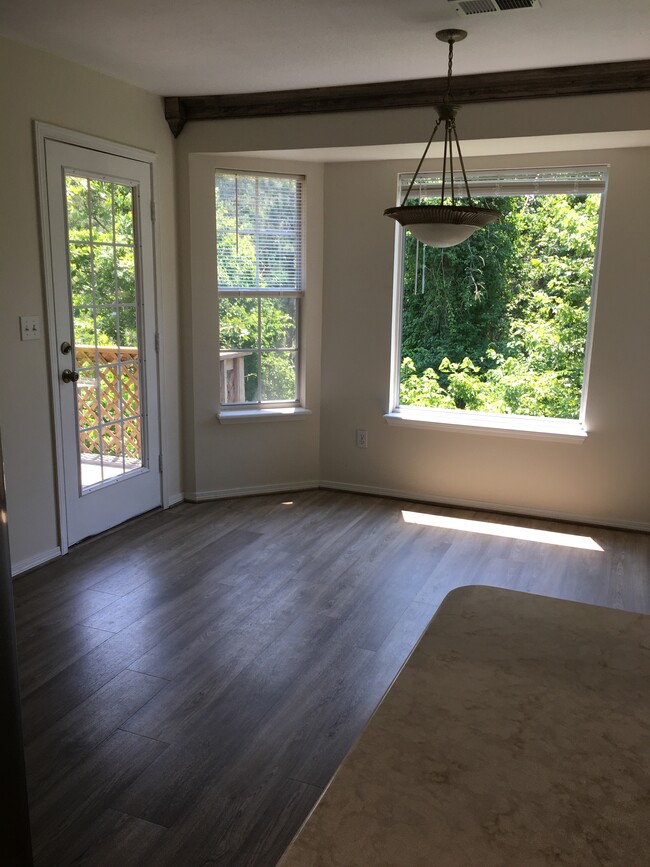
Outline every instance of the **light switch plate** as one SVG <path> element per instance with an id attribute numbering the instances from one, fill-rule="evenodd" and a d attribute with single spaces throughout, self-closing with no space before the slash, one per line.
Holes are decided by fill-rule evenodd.
<path id="1" fill-rule="evenodd" d="M 41 338 L 41 322 L 39 316 L 19 316 L 20 320 L 21 340 L 32 340 Z"/>

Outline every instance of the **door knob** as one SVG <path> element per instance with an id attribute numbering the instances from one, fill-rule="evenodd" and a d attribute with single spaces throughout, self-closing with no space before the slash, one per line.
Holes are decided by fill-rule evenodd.
<path id="1" fill-rule="evenodd" d="M 77 382 L 79 378 L 79 372 L 68 369 L 65 369 L 61 375 L 62 380 L 66 383 L 73 382 Z"/>

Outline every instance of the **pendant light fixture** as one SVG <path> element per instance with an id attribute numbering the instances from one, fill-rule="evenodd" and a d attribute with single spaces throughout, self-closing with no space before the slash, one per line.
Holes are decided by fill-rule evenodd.
<path id="1" fill-rule="evenodd" d="M 383 214 L 394 219 L 410 231 L 413 236 L 426 245 L 441 248 L 454 246 L 464 241 L 478 229 L 491 222 L 498 221 L 502 215 L 500 211 L 474 205 L 471 197 L 456 127 L 456 115 L 460 107 L 452 102 L 451 87 L 454 43 L 466 38 L 468 32 L 457 29 L 446 29 L 436 32 L 436 38 L 449 44 L 448 61 L 447 90 L 442 103 L 435 106 L 438 116 L 431 135 L 401 205 L 386 209 Z M 408 198 L 439 126 L 444 123 L 445 134 L 442 181 L 439 205 L 407 205 Z M 454 143 L 462 172 L 466 197 L 469 205 L 456 205 L 457 193 L 455 186 L 453 147 Z M 445 204 L 446 193 L 452 204 Z M 447 179 L 448 160 L 449 164 L 449 175 Z"/>

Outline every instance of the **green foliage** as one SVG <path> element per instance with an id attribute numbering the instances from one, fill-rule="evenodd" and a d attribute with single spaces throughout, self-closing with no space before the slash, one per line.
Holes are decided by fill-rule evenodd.
<path id="1" fill-rule="evenodd" d="M 280 400 L 292 401 L 296 399 L 296 372 L 295 368 L 296 358 L 296 352 L 285 352 L 281 353 L 261 353 L 261 372 L 262 382 L 261 401 Z"/>
<path id="2" fill-rule="evenodd" d="M 286 298 L 222 298 L 219 305 L 220 321 L 221 349 L 229 351 L 251 351 L 244 359 L 246 401 L 296 400 L 296 299 Z"/>
<path id="3" fill-rule="evenodd" d="M 217 247 L 218 284 L 221 289 L 298 289 L 300 251 L 294 236 L 297 207 L 295 179 L 239 177 L 235 204 L 234 175 L 218 175 L 216 185 Z M 246 351 L 250 353 L 244 359 L 245 402 L 295 400 L 297 384 L 297 298 L 251 297 L 221 297 L 219 305 L 220 350 L 225 351 Z M 262 236 L 257 233 L 261 222 L 266 230 Z M 263 182 L 264 189 L 255 188 Z"/>
<path id="4" fill-rule="evenodd" d="M 600 196 L 543 195 L 488 200 L 485 204 L 504 211 L 504 219 L 474 235 L 468 242 L 447 250 L 427 250 L 423 279 L 422 274 L 422 251 L 413 238 L 406 238 L 403 337 L 400 401 L 403 405 L 456 408 L 495 413 L 508 413 L 574 419 L 579 415 Z"/>
<path id="5" fill-rule="evenodd" d="M 134 244 L 132 188 L 126 185 L 74 176 L 66 176 L 66 187 L 69 259 L 75 338 L 76 344 L 88 344 L 137 346 L 136 279 Z"/>
<path id="6" fill-rule="evenodd" d="M 217 227 L 217 258 L 218 284 L 221 289 L 262 289 L 295 290 L 300 289 L 300 184 L 296 178 L 252 176 L 217 173 L 215 185 L 215 196 Z"/>
<path id="7" fill-rule="evenodd" d="M 401 370 L 401 385 L 402 403 L 424 407 L 457 408 L 453 398 L 441 387 L 439 376 L 433 368 L 427 368 L 418 375 L 415 364 L 411 358 L 406 357 L 402 359 Z"/>
<path id="8" fill-rule="evenodd" d="M 490 346 L 502 347 L 506 338 L 505 319 L 509 297 L 509 274 L 515 254 L 517 228 L 509 219 L 489 225 L 466 243 L 444 250 L 427 247 L 408 234 L 406 240 L 404 275 L 403 332 L 402 354 L 413 359 L 419 372 L 428 366 L 437 369 L 445 356 L 459 362 L 466 355 L 476 358 L 483 357 Z M 485 199 L 485 206 L 511 210 L 513 199 Z"/>

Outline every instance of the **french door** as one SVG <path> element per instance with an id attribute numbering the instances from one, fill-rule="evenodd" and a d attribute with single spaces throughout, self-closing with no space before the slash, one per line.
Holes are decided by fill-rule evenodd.
<path id="1" fill-rule="evenodd" d="M 54 320 L 50 333 L 56 343 L 58 404 L 62 445 L 60 474 L 68 546 L 161 504 L 158 390 L 156 343 L 154 265 L 151 196 L 151 168 L 148 163 L 46 138 L 45 143 L 45 166 Z"/>

